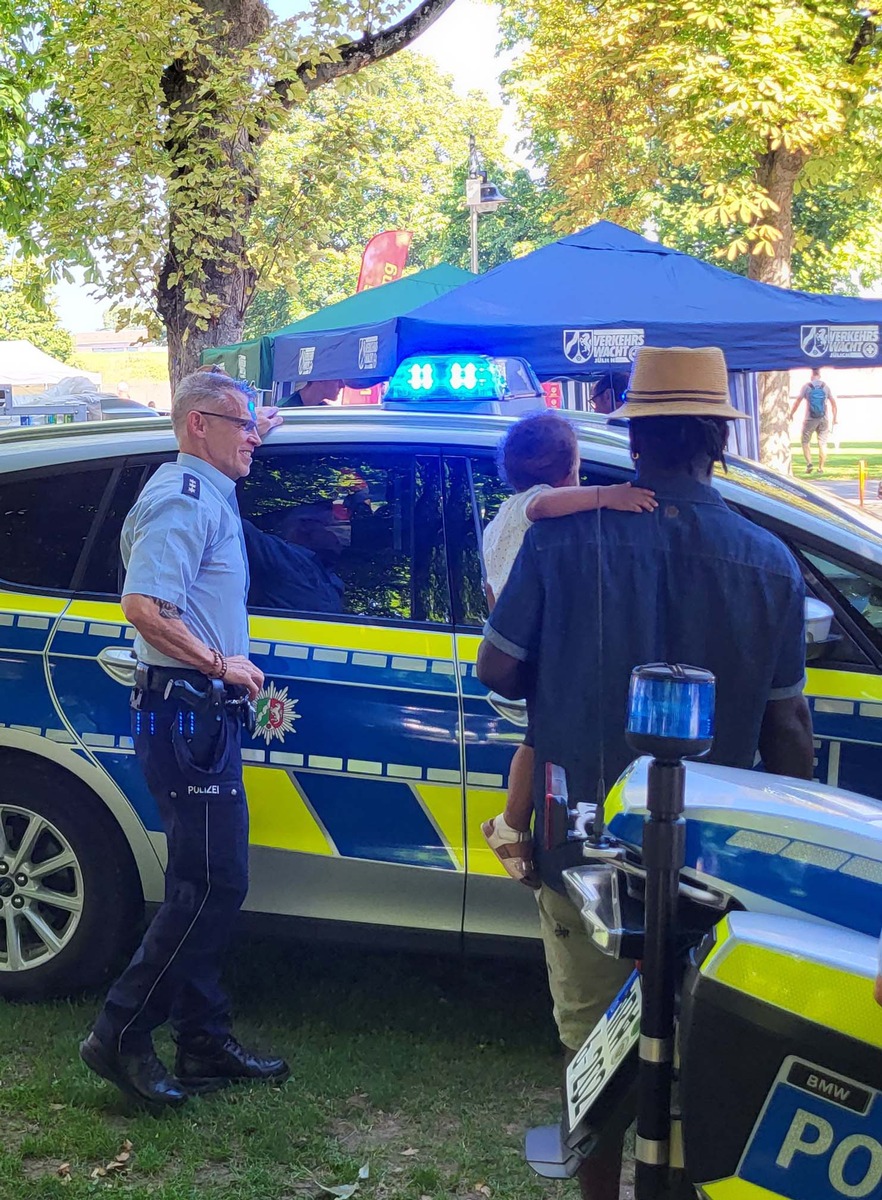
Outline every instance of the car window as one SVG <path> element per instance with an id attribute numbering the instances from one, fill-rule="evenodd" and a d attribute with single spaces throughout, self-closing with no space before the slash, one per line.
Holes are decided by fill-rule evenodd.
<path id="1" fill-rule="evenodd" d="M 848 535 L 858 534 L 877 549 L 882 549 L 879 522 L 855 506 L 846 504 L 834 497 L 825 495 L 822 491 L 805 487 L 799 481 L 753 463 L 729 461 L 727 476 L 728 480 L 757 495 L 787 506 L 791 512 L 799 511 L 812 521 L 835 526 Z M 744 504 L 744 498 L 738 496 L 737 503 Z"/>
<path id="2" fill-rule="evenodd" d="M 104 494 L 97 518 L 92 527 L 86 545 L 75 572 L 71 585 L 73 592 L 118 597 L 122 590 L 123 571 L 120 550 L 120 537 L 124 521 L 138 494 L 156 465 L 128 465 L 116 470 L 111 485 Z"/>
<path id="3" fill-rule="evenodd" d="M 111 466 L 76 469 L 58 469 L 34 471 L 0 478 L 0 579 L 8 584 L 51 590 L 68 590 L 113 475 Z"/>
<path id="4" fill-rule="evenodd" d="M 483 586 L 479 539 L 487 525 L 496 515 L 511 491 L 501 478 L 495 459 L 488 454 L 469 457 L 448 456 L 445 461 L 446 527 L 455 623 L 460 626 L 483 626 L 488 612 Z M 583 461 L 579 481 L 589 486 L 621 482 L 630 477 L 628 472 Z"/>
<path id="5" fill-rule="evenodd" d="M 440 495 L 440 458 L 391 450 L 336 449 L 332 451 L 284 450 L 258 455 L 249 475 L 239 486 L 251 578 L 249 608 L 447 623 L 450 619 Z"/>
<path id="6" fill-rule="evenodd" d="M 510 492 L 500 479 L 492 458 L 448 457 L 445 462 L 445 523 L 455 623 L 459 626 L 481 626 L 486 618 L 487 607 L 483 586 L 479 534 L 496 514 Z"/>

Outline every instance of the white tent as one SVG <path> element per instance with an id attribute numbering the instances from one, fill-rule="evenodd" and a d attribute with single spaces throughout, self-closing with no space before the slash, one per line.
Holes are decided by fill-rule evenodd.
<path id="1" fill-rule="evenodd" d="M 100 374 L 80 370 L 53 358 L 26 340 L 0 341 L 0 385 L 9 384 L 14 389 L 38 389 L 48 387 L 75 376 L 84 377 L 100 388 L 101 384 Z"/>

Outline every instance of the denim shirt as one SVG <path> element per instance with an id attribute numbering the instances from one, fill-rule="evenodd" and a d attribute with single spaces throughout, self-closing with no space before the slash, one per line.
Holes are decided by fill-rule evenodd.
<path id="1" fill-rule="evenodd" d="M 652 513 L 636 514 L 607 510 L 539 521 L 530 528 L 508 581 L 484 629 L 484 637 L 502 652 L 534 666 L 535 678 L 530 704 L 535 746 L 536 860 L 544 881 L 561 890 L 560 870 L 581 860 L 578 844 L 556 849 L 542 846 L 545 762 L 553 762 L 566 768 L 570 801 L 594 802 L 603 746 L 605 783 L 608 789 L 634 756 L 624 740 L 630 673 L 635 666 L 660 661 L 683 663 L 712 670 L 717 680 L 715 743 L 707 761 L 746 769 L 754 765 L 766 702 L 801 694 L 805 679 L 804 584 L 794 557 L 778 538 L 729 509 L 713 487 L 686 476 L 656 480 L 645 474 L 636 482 L 655 491 L 659 507 Z M 602 583 L 602 615 L 598 603 L 598 568 Z M 602 632 L 602 668 L 598 642 Z"/>

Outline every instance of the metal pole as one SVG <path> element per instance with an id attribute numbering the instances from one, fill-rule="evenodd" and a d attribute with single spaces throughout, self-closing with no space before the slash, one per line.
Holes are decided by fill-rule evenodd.
<path id="1" fill-rule="evenodd" d="M 478 213 L 476 207 L 470 207 L 470 269 L 474 274 L 478 274 Z"/>
<path id="2" fill-rule="evenodd" d="M 639 1093 L 636 1148 L 635 1194 L 638 1200 L 657 1200 L 666 1194 L 669 1176 L 670 1111 L 673 1057 L 676 955 L 675 932 L 679 874 L 685 860 L 685 833 L 684 808 L 685 770 L 682 762 L 653 760 L 648 771 L 648 819 L 644 827 L 643 849 L 646 872 L 645 914 L 646 924 L 642 978 L 643 994 L 639 1056 Z"/>

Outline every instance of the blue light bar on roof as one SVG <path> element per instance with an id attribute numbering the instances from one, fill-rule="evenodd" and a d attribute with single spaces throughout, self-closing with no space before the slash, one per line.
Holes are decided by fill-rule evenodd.
<path id="1" fill-rule="evenodd" d="M 462 353 L 442 355 L 411 356 L 402 362 L 391 380 L 383 401 L 384 408 L 421 408 L 463 413 L 472 412 L 508 413 L 514 415 L 543 407 L 545 403 L 544 393 L 529 363 L 521 358 Z"/>
<path id="2" fill-rule="evenodd" d="M 493 360 L 486 356 L 440 356 L 414 356 L 403 361 L 392 378 L 385 397 L 386 401 L 497 401 L 506 398 L 506 377 Z"/>

